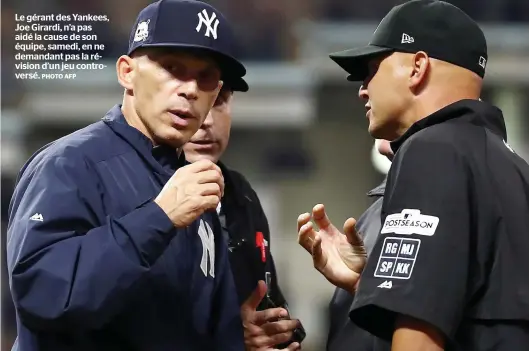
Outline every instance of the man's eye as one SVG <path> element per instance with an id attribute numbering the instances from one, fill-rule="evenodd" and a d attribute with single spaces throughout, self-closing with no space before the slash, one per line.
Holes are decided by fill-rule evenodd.
<path id="1" fill-rule="evenodd" d="M 162 65 L 164 69 L 171 73 L 180 75 L 184 73 L 181 66 L 172 63 L 169 63 Z"/>

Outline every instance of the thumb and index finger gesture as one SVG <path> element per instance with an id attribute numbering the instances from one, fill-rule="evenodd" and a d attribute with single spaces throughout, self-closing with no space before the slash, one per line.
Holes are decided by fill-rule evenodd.
<path id="1" fill-rule="evenodd" d="M 318 204 L 312 209 L 312 214 L 306 213 L 300 215 L 297 222 L 298 236 L 298 243 L 313 255 L 315 246 L 321 246 L 322 239 L 330 239 L 341 235 L 340 231 L 334 225 L 330 220 L 325 210 L 324 205 Z M 356 221 L 354 218 L 350 218 L 345 221 L 343 229 L 348 243 L 353 246 L 363 246 L 363 241 L 361 236 L 356 229 Z M 313 219 L 315 224 L 321 229 L 317 233 L 310 219 Z"/>
<path id="2" fill-rule="evenodd" d="M 345 221 L 343 229 L 343 234 L 333 225 L 326 213 L 323 205 L 319 204 L 313 207 L 312 214 L 307 213 L 301 214 L 298 218 L 298 243 L 312 255 L 314 266 L 320 272 L 333 284 L 342 287 L 353 287 L 357 282 L 365 264 L 367 255 L 364 247 L 362 238 L 356 228 L 356 219 L 350 218 Z M 314 228 L 314 223 L 320 228 L 317 232 Z"/>

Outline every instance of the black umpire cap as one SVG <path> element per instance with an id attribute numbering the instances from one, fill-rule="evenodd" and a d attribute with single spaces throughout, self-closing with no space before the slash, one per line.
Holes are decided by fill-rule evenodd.
<path id="1" fill-rule="evenodd" d="M 206 53 L 216 61 L 222 73 L 222 80 L 232 91 L 248 91 L 248 85 L 242 77 L 247 73 L 243 64 L 235 58 L 236 42 L 231 26 L 222 13 L 209 4 L 195 0 L 160 0 L 147 6 L 139 13 L 129 39 L 128 55 L 132 54 L 136 49 L 143 47 L 168 47 Z"/>
<path id="2" fill-rule="evenodd" d="M 374 33 L 371 41 L 367 46 L 329 54 L 331 58 L 350 75 L 346 78 L 350 81 L 362 81 L 368 76 L 368 61 L 376 57 L 394 52 L 415 53 L 419 51 L 424 51 L 431 57 L 468 69 L 484 78 L 487 59 L 487 44 L 484 34 L 476 22 L 460 9 L 453 5 L 443 1 L 433 0 L 413 0 L 396 6 L 383 18 Z"/>

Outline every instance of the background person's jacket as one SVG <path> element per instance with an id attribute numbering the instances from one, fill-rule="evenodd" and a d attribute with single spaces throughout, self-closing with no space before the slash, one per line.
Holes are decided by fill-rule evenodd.
<path id="1" fill-rule="evenodd" d="M 268 294 L 258 306 L 258 310 L 276 307 L 285 307 L 288 311 L 288 304 L 280 289 L 273 258 L 270 249 L 270 231 L 268 221 L 257 194 L 242 174 L 227 167 L 223 163 L 218 162 L 225 179 L 225 192 L 222 202 L 222 208 L 226 216 L 227 228 L 229 235 L 229 255 L 233 274 L 238 293 L 239 303 L 242 305 L 255 289 L 259 280 L 264 280 L 268 287 Z M 301 327 L 295 331 L 293 341 L 301 341 L 305 335 L 305 330 Z"/>
<path id="2" fill-rule="evenodd" d="M 353 347 L 355 351 L 371 351 L 378 350 L 391 351 L 390 343 L 374 336 L 356 325 L 349 319 L 349 313 L 354 299 L 354 295 L 340 288 L 337 288 L 329 305 L 329 331 L 327 341 L 327 351 L 350 351 Z M 368 196 L 375 200 L 371 205 L 359 218 L 356 227 L 363 239 L 368 255 L 371 253 L 379 234 L 381 226 L 381 212 L 386 182 L 385 178 L 380 185 L 368 192 Z"/>
<path id="3" fill-rule="evenodd" d="M 9 210 L 7 256 L 11 290 L 17 312 L 18 336 L 14 349 L 26 351 L 46 350 L 105 351 L 133 350 L 146 351 L 244 350 L 243 334 L 235 288 L 229 265 L 228 252 L 216 214 L 209 211 L 185 229 L 175 229 L 168 217 L 153 200 L 174 172 L 186 162 L 170 147 L 156 147 L 141 133 L 127 124 L 119 106 L 115 106 L 102 120 L 54 142 L 37 152 L 21 171 Z M 203 246 L 208 246 L 204 260 Z M 210 237 L 203 244 L 201 238 Z"/>

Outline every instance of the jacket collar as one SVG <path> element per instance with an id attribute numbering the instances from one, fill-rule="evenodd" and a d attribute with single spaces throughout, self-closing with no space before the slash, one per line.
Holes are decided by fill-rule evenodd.
<path id="1" fill-rule="evenodd" d="M 416 122 L 399 138 L 391 142 L 391 147 L 395 154 L 400 146 L 413 135 L 423 129 L 438 124 L 457 118 L 465 122 L 479 126 L 485 127 L 502 138 L 507 142 L 507 136 L 505 123 L 502 112 L 500 109 L 485 102 L 476 100 L 464 99 L 451 104 Z"/>
<path id="2" fill-rule="evenodd" d="M 179 168 L 189 163 L 185 160 L 185 156 L 172 147 L 163 145 L 154 146 L 151 140 L 138 130 L 128 124 L 121 110 L 121 105 L 115 105 L 102 119 L 114 132 L 124 140 L 144 158 L 154 169 L 157 173 L 164 174 L 172 174 Z"/>
<path id="3" fill-rule="evenodd" d="M 387 177 L 387 175 L 382 182 L 382 183 L 367 193 L 367 196 L 372 197 L 378 196 L 379 197 L 384 195 L 386 185 Z"/>

